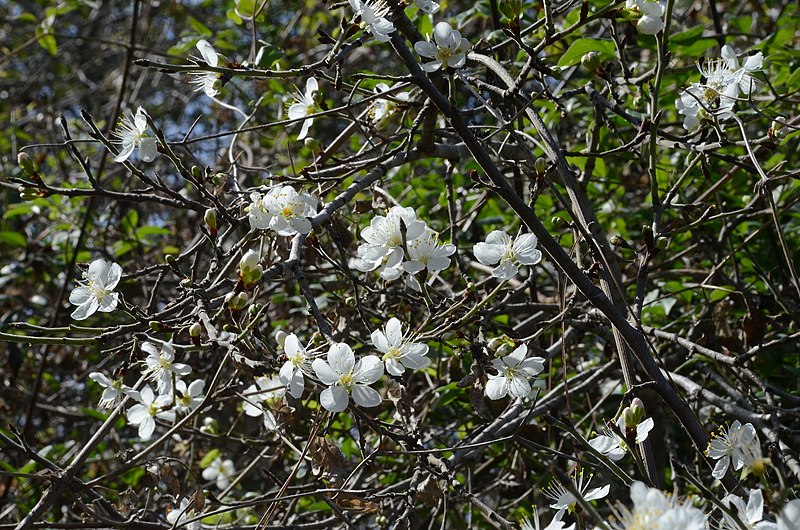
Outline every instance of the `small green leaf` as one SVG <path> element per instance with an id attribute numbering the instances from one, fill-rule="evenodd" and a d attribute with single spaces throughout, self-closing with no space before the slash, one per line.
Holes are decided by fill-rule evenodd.
<path id="1" fill-rule="evenodd" d="M 10 246 L 21 247 L 23 248 L 27 246 L 27 241 L 24 235 L 17 232 L 11 231 L 0 231 L 0 242 Z"/>
<path id="2" fill-rule="evenodd" d="M 50 28 L 43 28 L 40 26 L 35 29 L 35 34 L 37 41 L 41 47 L 47 51 L 50 55 L 55 56 L 57 55 L 57 42 L 54 36 L 50 32 Z"/>
<path id="3" fill-rule="evenodd" d="M 589 52 L 597 52 L 600 56 L 601 60 L 608 60 L 615 57 L 615 46 L 613 42 L 614 41 L 588 38 L 581 38 L 572 43 L 568 49 L 561 57 L 558 63 L 558 67 L 568 67 L 578 64 L 583 56 Z"/>
<path id="4" fill-rule="evenodd" d="M 283 57 L 283 52 L 281 48 L 267 43 L 260 48 L 256 57 L 255 66 L 262 69 L 269 69 L 278 61 Z"/>
<path id="5" fill-rule="evenodd" d="M 226 17 L 237 25 L 241 25 L 243 23 L 243 19 L 239 16 L 235 9 L 231 9 L 226 12 Z"/>
<path id="6" fill-rule="evenodd" d="M 210 466 L 213 461 L 220 456 L 221 452 L 219 449 L 213 449 L 207 453 L 200 462 L 200 468 L 204 469 Z"/>
<path id="7" fill-rule="evenodd" d="M 235 11 L 242 19 L 246 19 L 248 20 L 252 18 L 257 8 L 255 0 L 237 0 L 236 3 Z"/>

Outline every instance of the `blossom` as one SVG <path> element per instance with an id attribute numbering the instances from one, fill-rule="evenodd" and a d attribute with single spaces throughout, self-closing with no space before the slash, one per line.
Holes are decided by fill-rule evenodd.
<path id="1" fill-rule="evenodd" d="M 384 126 L 388 122 L 388 118 L 397 111 L 399 106 L 397 101 L 405 103 L 409 101 L 411 93 L 406 91 L 393 94 L 390 99 L 387 97 L 376 100 L 371 109 L 371 114 L 373 121 L 379 128 Z M 392 90 L 389 86 L 384 83 L 378 83 L 374 89 L 374 94 L 380 94 Z"/>
<path id="2" fill-rule="evenodd" d="M 285 336 L 283 344 L 284 351 L 288 359 L 281 368 L 279 374 L 280 382 L 287 387 L 289 394 L 296 398 L 301 397 L 305 387 L 305 383 L 304 372 L 307 368 L 309 362 L 306 350 L 300 343 L 296 335 L 293 333 Z"/>
<path id="3" fill-rule="evenodd" d="M 213 72 L 199 72 L 194 74 L 197 78 L 192 82 L 198 86 L 196 91 L 203 90 L 208 97 L 215 97 L 219 92 L 221 82 L 217 73 Z M 218 67 L 218 54 L 207 40 L 202 39 L 197 42 L 196 47 L 200 52 L 204 61 L 211 67 Z"/>
<path id="4" fill-rule="evenodd" d="M 724 45 L 721 50 L 721 57 L 725 62 L 730 73 L 730 82 L 736 83 L 740 91 L 747 96 L 750 93 L 756 82 L 752 75 L 756 71 L 760 70 L 763 64 L 763 56 L 762 51 L 747 57 L 740 68 L 734 49 L 727 45 Z"/>
<path id="5" fill-rule="evenodd" d="M 283 236 L 291 236 L 298 233 L 305 234 L 311 231 L 312 225 L 307 217 L 316 215 L 318 200 L 313 195 L 303 192 L 298 193 L 292 186 L 279 186 L 271 189 L 265 194 L 254 192 L 250 195 L 252 203 L 249 207 L 248 215 L 251 228 L 256 229 L 271 229 Z"/>
<path id="6" fill-rule="evenodd" d="M 599 452 L 608 456 L 611 460 L 616 461 L 622 459 L 628 449 L 627 441 L 622 436 L 612 429 L 605 429 L 604 433 L 589 441 L 589 445 Z M 654 424 L 653 418 L 647 418 L 636 426 L 635 442 L 638 444 L 643 442 L 647 437 Z M 619 432 L 624 433 L 626 432 L 625 418 L 621 415 L 616 424 Z"/>
<path id="7" fill-rule="evenodd" d="M 120 294 L 112 292 L 117 285 L 121 277 L 122 269 L 117 263 L 109 263 L 103 259 L 95 259 L 89 266 L 88 271 L 83 274 L 84 280 L 70 293 L 69 302 L 78 306 L 71 315 L 74 320 L 84 320 L 97 311 L 110 312 L 116 308 Z"/>
<path id="8" fill-rule="evenodd" d="M 522 344 L 502 359 L 496 358 L 492 360 L 492 366 L 500 372 L 496 375 L 490 375 L 485 390 L 487 397 L 493 400 L 501 399 L 508 394 L 516 398 L 525 398 L 530 391 L 529 377 L 534 377 L 544 370 L 544 358 L 538 357 L 526 358 L 528 350 L 526 344 Z"/>
<path id="9" fill-rule="evenodd" d="M 439 11 L 440 6 L 438 2 L 431 0 L 413 0 L 416 7 L 426 14 L 432 15 Z"/>
<path id="10" fill-rule="evenodd" d="M 446 22 L 440 22 L 434 27 L 433 38 L 434 42 L 422 41 L 414 43 L 414 49 L 420 56 L 435 59 L 421 65 L 424 71 L 431 72 L 438 70 L 444 64 L 448 67 L 459 68 L 465 64 L 466 57 L 465 53 L 470 47 L 468 40 L 462 37 L 459 31 L 455 30 Z"/>
<path id="11" fill-rule="evenodd" d="M 288 110 L 288 115 L 291 120 L 304 119 L 301 131 L 297 138 L 298 141 L 305 139 L 308 133 L 309 128 L 313 122 L 313 118 L 305 118 L 309 115 L 313 114 L 316 110 L 315 95 L 319 88 L 317 80 L 312 76 L 307 80 L 304 94 L 299 92 L 294 95 L 295 103 L 290 106 Z"/>
<path id="12" fill-rule="evenodd" d="M 277 429 L 277 422 L 273 414 L 270 409 L 270 402 L 281 399 L 285 394 L 285 385 L 278 376 L 269 377 L 263 376 L 256 379 L 255 384 L 251 385 L 245 390 L 244 395 L 245 399 L 243 409 L 246 415 L 253 417 L 258 417 L 263 416 L 263 420 L 266 427 L 271 430 Z"/>
<path id="13" fill-rule="evenodd" d="M 155 417 L 163 417 L 164 413 L 163 409 L 171 403 L 171 395 L 167 394 L 156 396 L 149 384 L 144 387 L 140 392 L 130 391 L 130 396 L 139 402 L 131 407 L 126 414 L 129 423 L 134 426 L 138 425 L 138 435 L 141 440 L 146 441 L 150 439 L 155 429 Z"/>
<path id="14" fill-rule="evenodd" d="M 122 378 L 111 379 L 99 372 L 93 372 L 89 374 L 89 378 L 94 381 L 99 385 L 104 388 L 101 398 L 98 404 L 98 408 L 110 409 L 120 404 L 124 396 L 129 393 L 132 389 L 124 384 Z"/>
<path id="15" fill-rule="evenodd" d="M 739 520 L 743 522 L 748 530 L 775 530 L 778 526 L 774 523 L 762 520 L 763 516 L 763 495 L 759 487 L 749 491 L 747 504 L 743 499 L 735 495 L 730 494 L 723 498 L 723 503 L 728 506 L 734 508 Z M 721 527 L 724 530 L 739 530 L 739 523 L 731 516 L 723 511 L 723 523 Z"/>
<path id="16" fill-rule="evenodd" d="M 426 269 L 431 273 L 434 273 L 446 269 L 450 264 L 450 260 L 449 256 L 455 253 L 456 249 L 455 245 L 449 244 L 439 245 L 438 240 L 438 234 L 427 227 L 422 236 L 407 243 L 408 256 L 408 260 L 402 263 L 403 269 L 409 273 L 414 274 Z"/>
<path id="17" fill-rule="evenodd" d="M 782 510 L 777 519 L 777 530 L 797 530 L 800 526 L 800 499 L 794 499 L 787 503 Z"/>
<path id="18" fill-rule="evenodd" d="M 665 24 L 662 18 L 665 13 L 665 7 L 659 0 L 626 0 L 626 7 L 637 21 L 637 29 L 640 33 L 648 35 L 654 35 L 665 29 Z"/>
<path id="19" fill-rule="evenodd" d="M 206 480 L 215 482 L 218 489 L 223 490 L 227 488 L 235 474 L 235 468 L 232 460 L 223 458 L 219 456 L 212 461 L 208 467 L 203 470 L 202 477 Z"/>
<path id="20" fill-rule="evenodd" d="M 754 427 L 751 423 L 743 425 L 736 419 L 728 429 L 722 428 L 710 441 L 706 451 L 707 456 L 718 461 L 712 473 L 713 477 L 719 479 L 723 478 L 732 462 L 735 470 L 744 468 L 743 476 L 751 470 L 758 472 L 763 468 L 764 462 L 758 437 Z"/>
<path id="21" fill-rule="evenodd" d="M 575 524 L 569 526 L 565 526 L 565 524 L 561 519 L 564 513 L 564 509 L 560 509 L 556 514 L 551 521 L 543 530 L 574 530 Z M 526 518 L 523 519 L 520 530 L 541 530 L 538 514 L 534 508 L 533 513 L 533 524 Z"/>
<path id="22" fill-rule="evenodd" d="M 201 527 L 200 520 L 196 520 L 191 522 L 186 522 L 190 519 L 194 518 L 195 512 L 193 507 L 190 508 L 190 500 L 187 498 L 183 498 L 178 506 L 173 506 L 166 516 L 167 522 L 174 527 L 183 526 L 189 530 L 199 530 Z"/>
<path id="23" fill-rule="evenodd" d="M 358 405 L 365 407 L 373 407 L 379 405 L 381 401 L 381 395 L 369 386 L 379 380 L 383 373 L 383 364 L 379 358 L 371 355 L 363 357 L 357 363 L 351 347 L 344 343 L 333 343 L 328 351 L 327 360 L 315 359 L 312 365 L 318 379 L 325 385 L 330 385 L 320 394 L 320 402 L 324 408 L 334 413 L 343 411 L 348 407 L 350 393 Z"/>
<path id="24" fill-rule="evenodd" d="M 488 235 L 485 242 L 477 243 L 473 248 L 473 253 L 480 263 L 487 265 L 499 264 L 492 272 L 493 276 L 501 280 L 507 280 L 514 277 L 519 272 L 518 265 L 534 265 L 540 262 L 542 254 L 536 247 L 538 242 L 536 236 L 530 233 L 523 234 L 513 239 L 504 232 L 496 229 Z"/>
<path id="25" fill-rule="evenodd" d="M 142 350 L 149 354 L 145 361 L 147 367 L 145 371 L 147 378 L 155 382 L 159 393 L 170 393 L 173 386 L 173 377 L 180 377 L 189 374 L 193 369 L 186 364 L 174 362 L 174 349 L 171 343 L 163 343 L 160 351 L 156 345 L 150 342 L 144 342 L 141 346 Z"/>
<path id="26" fill-rule="evenodd" d="M 123 117 L 119 125 L 118 130 L 112 134 L 121 140 L 122 146 L 120 153 L 113 159 L 117 162 L 123 162 L 127 160 L 133 152 L 135 148 L 139 148 L 140 155 L 143 161 L 150 162 L 155 159 L 157 152 L 156 141 L 146 133 L 147 126 L 147 116 L 145 111 L 140 105 L 135 115 L 132 115 L 131 118 Z"/>
<path id="27" fill-rule="evenodd" d="M 682 530 L 706 530 L 706 517 L 702 510 L 694 507 L 689 503 L 681 503 L 657 489 L 647 487 L 644 483 L 636 481 L 631 486 L 631 498 L 633 502 L 633 511 L 623 506 L 616 510 L 616 520 L 610 526 L 616 530 L 638 530 L 642 529 L 655 530 L 671 530 L 680 528 Z"/>
<path id="28" fill-rule="evenodd" d="M 574 510 L 577 499 L 574 495 L 561 484 L 557 482 L 553 482 L 542 492 L 549 498 L 554 501 L 549 507 L 560 510 L 563 509 Z M 610 484 L 599 488 L 588 489 L 592 478 L 591 474 L 584 484 L 584 473 L 582 469 L 578 469 L 571 479 L 575 490 L 579 493 L 583 500 L 588 501 L 601 499 L 607 496 L 610 489 Z"/>
<path id="29" fill-rule="evenodd" d="M 388 10 L 381 0 L 363 1 L 365 0 L 349 0 L 350 5 L 356 14 L 361 16 L 362 20 L 369 30 L 378 41 L 383 42 L 389 42 L 390 36 L 395 30 L 394 24 L 384 17 Z"/>
<path id="30" fill-rule="evenodd" d="M 408 338 L 403 336 L 401 323 L 398 319 L 393 317 L 387 323 L 383 331 L 377 330 L 372 332 L 371 337 L 373 343 L 378 351 L 383 354 L 382 359 L 389 374 L 397 376 L 401 375 L 405 372 L 406 368 L 414 370 L 425 368 L 430 363 L 430 359 L 426 356 L 429 348 L 426 344 L 411 342 Z"/>
<path id="31" fill-rule="evenodd" d="M 239 264 L 240 273 L 242 280 L 246 285 L 250 285 L 254 284 L 260 280 L 263 274 L 263 269 L 260 264 L 260 258 L 259 253 L 250 248 L 242 257 Z"/>
<path id="32" fill-rule="evenodd" d="M 201 405 L 205 397 L 203 393 L 205 381 L 200 379 L 194 380 L 188 386 L 184 380 L 178 379 L 175 385 L 175 392 L 176 390 L 174 412 L 180 414 L 185 414 L 191 412 Z"/>
<path id="33" fill-rule="evenodd" d="M 356 262 L 356 269 L 366 272 L 373 270 L 383 265 L 388 269 L 395 268 L 402 262 L 404 255 L 403 245 L 422 236 L 426 227 L 425 223 L 417 219 L 415 211 L 409 207 L 394 206 L 388 211 L 386 216 L 376 216 L 371 220 L 370 225 L 362 230 L 361 237 L 366 241 L 358 249 L 359 258 Z"/>

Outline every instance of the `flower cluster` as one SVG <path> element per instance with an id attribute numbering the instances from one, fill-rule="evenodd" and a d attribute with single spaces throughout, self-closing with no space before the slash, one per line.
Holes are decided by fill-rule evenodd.
<path id="1" fill-rule="evenodd" d="M 615 461 L 621 460 L 629 449 L 629 441 L 633 441 L 637 444 L 643 443 L 654 426 L 654 421 L 651 417 L 643 420 L 644 406 L 639 398 L 635 398 L 630 407 L 626 407 L 615 424 L 616 429 L 608 428 L 600 435 L 588 442 L 594 449 Z"/>
<path id="2" fill-rule="evenodd" d="M 665 28 L 665 24 L 662 19 L 666 10 L 665 6 L 658 0 L 626 0 L 626 8 L 632 20 L 636 21 L 637 30 L 643 34 L 650 35 L 654 35 L 660 32 Z"/>
<path id="3" fill-rule="evenodd" d="M 317 213 L 318 199 L 309 193 L 298 192 L 290 186 L 278 186 L 271 189 L 265 194 L 254 192 L 250 194 L 251 203 L 248 209 L 248 216 L 251 228 L 261 230 L 271 229 L 283 236 L 291 236 L 299 233 L 306 234 L 311 231 L 312 225 L 308 218 L 313 216 Z"/>
<path id="4" fill-rule="evenodd" d="M 349 4 L 358 17 L 359 15 L 364 24 L 376 39 L 381 42 L 388 42 L 395 29 L 394 25 L 385 16 L 388 12 L 389 8 L 383 2 L 383 0 L 349 0 Z"/>
<path id="5" fill-rule="evenodd" d="M 684 116 L 684 128 L 691 130 L 697 128 L 701 122 L 714 116 L 721 121 L 732 116 L 734 104 L 741 93 L 748 96 L 755 85 L 753 73 L 761 69 L 763 62 L 763 55 L 759 52 L 747 58 L 741 66 L 733 49 L 726 44 L 722 49 L 720 58 L 709 60 L 700 70 L 705 81 L 693 83 L 688 89 L 684 90 L 676 101 L 676 107 L 679 113 Z"/>
<path id="6" fill-rule="evenodd" d="M 116 308 L 120 294 L 112 292 L 121 278 L 122 268 L 116 263 L 109 263 L 103 259 L 97 259 L 91 262 L 87 271 L 83 275 L 83 281 L 70 293 L 69 302 L 78 306 L 70 316 L 76 320 L 84 320 L 97 311 L 110 312 Z"/>
<path id="7" fill-rule="evenodd" d="M 637 529 L 660 530 L 670 530 L 679 528 L 683 530 L 706 530 L 706 514 L 700 509 L 695 507 L 688 501 L 683 503 L 655 488 L 651 488 L 640 482 L 634 482 L 631 487 L 631 498 L 633 502 L 633 510 L 621 506 L 617 509 L 616 520 L 610 526 L 616 530 L 632 530 Z"/>
<path id="8" fill-rule="evenodd" d="M 477 260 L 484 265 L 498 265 L 492 270 L 492 275 L 501 280 L 509 280 L 518 274 L 520 265 L 526 265 L 530 266 L 538 264 L 541 260 L 542 254 L 536 247 L 538 242 L 536 236 L 530 233 L 526 233 L 514 238 L 510 237 L 504 231 L 496 230 L 488 235 L 485 242 L 477 243 L 473 248 L 473 252 Z"/>
<path id="9" fill-rule="evenodd" d="M 366 241 L 357 249 L 358 256 L 354 264 L 355 268 L 363 272 L 381 269 L 380 276 L 387 280 L 398 279 L 404 271 L 414 275 L 425 270 L 430 274 L 443 270 L 450 265 L 450 256 L 457 250 L 453 244 L 439 245 L 438 234 L 429 228 L 424 221 L 417 219 L 414 209 L 395 206 L 388 211 L 386 216 L 375 216 L 369 226 L 362 230 L 361 237 Z"/>

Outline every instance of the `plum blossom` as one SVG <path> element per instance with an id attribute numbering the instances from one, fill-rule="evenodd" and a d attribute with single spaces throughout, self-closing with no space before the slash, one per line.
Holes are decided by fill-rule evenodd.
<path id="1" fill-rule="evenodd" d="M 463 38 L 458 30 L 454 30 L 447 22 L 440 22 L 434 27 L 433 42 L 427 41 L 419 41 L 414 44 L 414 49 L 420 56 L 433 59 L 434 60 L 420 65 L 425 72 L 433 72 L 439 69 L 444 65 L 451 68 L 460 68 L 465 64 L 466 58 L 465 53 L 471 48 L 467 39 Z"/>
<path id="2" fill-rule="evenodd" d="M 544 370 L 544 359 L 540 357 L 526 358 L 528 350 L 526 344 L 522 344 L 502 359 L 496 358 L 492 360 L 492 366 L 498 371 L 498 375 L 489 375 L 485 390 L 487 397 L 493 400 L 497 400 L 509 395 L 515 398 L 524 398 L 529 394 L 531 389 L 527 378 L 534 377 Z"/>
<path id="3" fill-rule="evenodd" d="M 274 415 L 271 410 L 271 403 L 282 398 L 285 394 L 285 385 L 278 376 L 269 377 L 263 376 L 257 378 L 254 384 L 249 386 L 244 393 L 244 402 L 243 409 L 246 415 L 253 417 L 259 417 L 263 416 L 264 425 L 270 430 L 275 430 L 277 427 L 277 422 Z"/>
<path id="4" fill-rule="evenodd" d="M 305 380 L 304 373 L 308 368 L 309 362 L 306 350 L 300 343 L 298 337 L 293 333 L 285 336 L 283 344 L 284 351 L 288 359 L 281 368 L 279 374 L 280 382 L 287 387 L 289 394 L 298 399 L 301 397 L 305 387 Z"/>
<path id="5" fill-rule="evenodd" d="M 543 492 L 545 496 L 554 501 L 549 507 L 560 510 L 565 509 L 572 511 L 578 499 L 561 484 L 557 482 L 552 482 Z M 607 496 L 610 489 L 610 485 L 606 485 L 602 487 L 589 489 L 592 477 L 590 473 L 588 480 L 584 481 L 584 473 L 582 469 L 578 469 L 571 479 L 575 489 L 585 501 L 598 500 Z"/>
<path id="6" fill-rule="evenodd" d="M 103 259 L 97 259 L 91 262 L 87 271 L 83 275 L 83 279 L 77 287 L 73 289 L 69 297 L 70 303 L 78 306 L 70 316 L 76 320 L 84 320 L 97 311 L 110 312 L 114 310 L 118 303 L 119 294 L 111 291 L 117 286 L 122 274 L 122 268 L 116 263 L 109 263 Z"/>
<path id="7" fill-rule="evenodd" d="M 383 374 L 383 364 L 379 358 L 372 355 L 363 357 L 357 363 L 351 347 L 344 343 L 333 343 L 328 351 L 327 360 L 315 359 L 312 365 L 318 379 L 324 384 L 329 386 L 320 394 L 320 403 L 326 409 L 335 413 L 344 411 L 348 407 L 350 393 L 355 403 L 363 407 L 373 407 L 379 405 L 381 401 L 381 395 L 369 386 L 379 380 Z"/>
<path id="8" fill-rule="evenodd" d="M 641 33 L 648 35 L 654 35 L 665 29 L 665 24 L 662 19 L 666 10 L 664 5 L 659 0 L 626 0 L 626 7 L 636 21 L 637 30 Z"/>
<path id="9" fill-rule="evenodd" d="M 178 506 L 173 506 L 166 516 L 167 522 L 174 527 L 180 526 L 184 527 L 188 530 L 200 530 L 201 527 L 200 520 L 196 520 L 191 522 L 186 522 L 195 517 L 195 511 L 193 507 L 190 508 L 190 501 L 188 498 L 184 497 Z"/>
<path id="10" fill-rule="evenodd" d="M 434 273 L 446 269 L 450 264 L 450 260 L 449 256 L 456 252 L 456 246 L 452 244 L 446 244 L 440 245 L 438 242 L 438 234 L 427 227 L 422 236 L 407 243 L 408 260 L 401 264 L 406 273 L 414 274 L 422 271 L 426 269 L 430 273 Z"/>
<path id="11" fill-rule="evenodd" d="M 367 28 L 378 41 L 383 42 L 389 42 L 391 33 L 395 31 L 394 25 L 384 15 L 388 13 L 389 9 L 381 0 L 349 0 L 349 4 L 356 14 L 360 16 Z"/>
<path id="12" fill-rule="evenodd" d="M 301 131 L 297 138 L 298 141 L 305 139 L 309 129 L 313 122 L 313 118 L 305 118 L 316 112 L 315 96 L 319 88 L 317 80 L 312 76 L 307 80 L 304 94 L 299 91 L 293 96 L 296 102 L 288 108 L 288 117 L 293 120 L 304 119 Z"/>
<path id="13" fill-rule="evenodd" d="M 112 134 L 121 141 L 122 146 L 120 152 L 114 159 L 117 162 L 123 162 L 127 160 L 133 152 L 135 148 L 139 148 L 140 155 L 143 161 L 150 162 L 154 160 L 157 154 L 157 147 L 155 139 L 149 136 L 146 131 L 148 127 L 147 122 L 147 115 L 145 110 L 140 105 L 135 115 L 131 115 L 131 118 L 123 117 L 117 130 Z"/>
<path id="14" fill-rule="evenodd" d="M 93 372 L 89 374 L 89 378 L 94 381 L 99 385 L 104 388 L 101 398 L 98 404 L 98 408 L 109 409 L 113 408 L 121 403 L 125 395 L 129 393 L 133 389 L 123 384 L 123 378 L 111 379 L 102 373 L 98 372 Z"/>
<path id="15" fill-rule="evenodd" d="M 149 384 L 144 387 L 140 392 L 131 391 L 130 396 L 138 402 L 127 411 L 126 416 L 130 425 L 138 426 L 138 433 L 139 437 L 142 441 L 146 441 L 150 439 L 155 429 L 155 417 L 164 418 L 164 409 L 170 405 L 172 401 L 171 394 L 164 394 L 156 396 Z"/>
<path id="16" fill-rule="evenodd" d="M 223 458 L 218 455 L 211 463 L 208 467 L 203 470 L 202 476 L 205 480 L 214 481 L 218 489 L 223 490 L 228 487 L 235 474 L 235 468 L 232 460 Z"/>
<path id="17" fill-rule="evenodd" d="M 178 379 L 175 385 L 175 400 L 174 407 L 171 412 L 178 414 L 186 414 L 198 408 L 202 403 L 205 398 L 203 393 L 205 381 L 198 379 L 193 381 L 187 385 L 185 381 Z"/>
<path id="18" fill-rule="evenodd" d="M 737 84 L 740 91 L 745 95 L 749 95 L 756 82 L 752 74 L 760 70 L 763 65 L 763 55 L 760 51 L 753 55 L 747 57 L 740 68 L 736 54 L 732 47 L 726 45 L 721 48 L 721 57 L 726 64 L 729 72 L 730 77 L 729 81 Z"/>
<path id="19" fill-rule="evenodd" d="M 312 225 L 308 218 L 316 215 L 318 200 L 315 196 L 304 192 L 298 193 L 292 186 L 278 186 L 271 189 L 265 194 L 253 192 L 250 196 L 252 202 L 248 211 L 250 226 L 254 229 L 271 229 L 283 236 L 291 236 L 299 233 L 304 234 L 311 232 Z"/>
<path id="20" fill-rule="evenodd" d="M 440 7 L 439 3 L 433 0 L 414 0 L 414 3 L 418 9 L 419 9 L 424 13 L 430 15 L 434 14 L 439 11 Z"/>
<path id="21" fill-rule="evenodd" d="M 720 432 L 712 437 L 706 450 L 706 455 L 711 458 L 717 460 L 712 476 L 718 479 L 723 478 L 732 462 L 734 470 L 744 469 L 743 476 L 752 470 L 758 473 L 763 467 L 765 461 L 762 454 L 759 440 L 754 426 L 750 423 L 743 425 L 736 419 L 728 429 L 720 428 Z"/>
<path id="22" fill-rule="evenodd" d="M 641 529 L 656 530 L 671 530 L 680 528 L 682 530 L 706 530 L 706 517 L 702 510 L 696 508 L 689 502 L 681 503 L 673 497 L 669 496 L 657 489 L 647 487 L 644 483 L 636 481 L 631 486 L 631 498 L 633 502 L 633 509 L 621 506 L 615 510 L 616 516 L 609 526 L 615 530 L 637 530 Z"/>
<path id="23" fill-rule="evenodd" d="M 487 265 L 499 264 L 492 272 L 493 276 L 501 280 L 507 280 L 514 277 L 519 271 L 518 265 L 526 265 L 531 266 L 540 262 L 542 254 L 536 247 L 538 241 L 535 235 L 528 233 L 523 234 L 513 239 L 504 232 L 496 229 L 488 235 L 485 242 L 477 243 L 473 248 L 473 253 L 480 263 Z"/>
<path id="24" fill-rule="evenodd" d="M 622 459 L 629 448 L 625 439 L 617 432 L 609 428 L 604 430 L 603 434 L 596 437 L 589 441 L 590 446 L 599 452 L 607 456 L 614 461 Z M 635 442 L 639 444 L 646 440 L 649 433 L 655 424 L 653 418 L 647 418 L 636 426 Z M 626 432 L 625 418 L 621 415 L 616 424 L 619 432 L 624 433 Z"/>
<path id="25" fill-rule="evenodd" d="M 164 394 L 171 393 L 173 386 L 173 377 L 179 378 L 192 372 L 192 368 L 186 364 L 174 362 L 175 356 L 173 347 L 171 343 L 163 343 L 161 349 L 151 342 L 144 342 L 141 346 L 142 350 L 149 354 L 145 361 L 146 366 L 145 373 L 147 378 L 156 383 L 159 393 Z"/>
<path id="26" fill-rule="evenodd" d="M 408 337 L 404 337 L 400 321 L 393 317 L 387 323 L 384 330 L 372 331 L 371 338 L 376 349 L 381 353 L 388 373 L 397 376 L 402 375 L 406 369 L 418 370 L 427 367 L 431 360 L 426 356 L 429 347 L 425 344 L 412 342 Z"/>
<path id="27" fill-rule="evenodd" d="M 417 219 L 413 208 L 405 208 L 398 206 L 392 206 L 386 216 L 377 216 L 372 219 L 369 227 L 362 230 L 361 236 L 366 242 L 359 246 L 355 267 L 362 272 L 372 271 L 384 265 L 384 272 L 394 271 L 388 275 L 382 274 L 385 279 L 393 279 L 399 276 L 402 272 L 399 268 L 404 256 L 403 245 L 418 238 L 424 234 L 427 225 L 422 221 Z"/>
<path id="28" fill-rule="evenodd" d="M 215 97 L 219 92 L 221 82 L 216 72 L 199 72 L 194 74 L 195 78 L 192 82 L 197 85 L 196 91 L 203 90 L 208 97 Z M 207 41 L 202 39 L 197 42 L 196 47 L 200 52 L 203 59 L 210 67 L 218 67 L 218 55 L 211 44 Z"/>
<path id="29" fill-rule="evenodd" d="M 575 524 L 566 526 L 562 519 L 565 510 L 563 509 L 559 510 L 548 525 L 542 529 L 540 525 L 538 514 L 534 507 L 533 514 L 533 523 L 525 517 L 519 530 L 575 530 Z"/>
<path id="30" fill-rule="evenodd" d="M 737 515 L 739 520 L 743 522 L 748 530 L 776 530 L 777 524 L 763 520 L 763 495 L 759 487 L 749 491 L 747 503 L 741 498 L 733 494 L 728 495 L 721 501 L 726 505 L 734 509 Z M 721 530 L 740 530 L 739 523 L 732 517 L 723 511 L 722 518 Z"/>
<path id="31" fill-rule="evenodd" d="M 371 109 L 371 116 L 373 121 L 379 128 L 384 126 L 392 115 L 397 111 L 399 106 L 398 102 L 404 103 L 410 101 L 410 91 L 394 93 L 389 100 L 389 97 L 376 100 Z M 384 83 L 378 83 L 374 89 L 374 94 L 380 94 L 392 90 L 389 86 Z"/>

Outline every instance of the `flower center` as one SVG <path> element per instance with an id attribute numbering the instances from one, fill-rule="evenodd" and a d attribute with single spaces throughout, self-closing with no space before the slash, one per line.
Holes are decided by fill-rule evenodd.
<path id="1" fill-rule="evenodd" d="M 389 350 L 389 351 L 384 354 L 382 358 L 383 361 L 394 359 L 401 357 L 401 353 L 399 349 L 394 346 L 392 346 Z"/>
<path id="2" fill-rule="evenodd" d="M 448 48 L 437 48 L 436 59 L 445 62 L 454 55 L 453 51 Z"/>
<path id="3" fill-rule="evenodd" d="M 354 382 L 352 372 L 347 374 L 342 374 L 340 378 L 339 383 L 343 388 L 349 392 Z"/>

